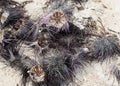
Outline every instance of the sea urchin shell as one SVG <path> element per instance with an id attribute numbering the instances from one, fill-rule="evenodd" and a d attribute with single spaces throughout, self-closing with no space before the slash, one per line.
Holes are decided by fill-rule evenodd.
<path id="1" fill-rule="evenodd" d="M 69 26 L 68 21 L 66 16 L 63 12 L 59 11 L 55 11 L 51 13 L 46 16 L 40 21 L 40 25 L 46 24 L 45 25 L 54 27 L 58 29 L 58 31 L 63 30 L 68 30 L 69 28 Z"/>
<path id="2" fill-rule="evenodd" d="M 40 66 L 36 65 L 32 67 L 28 72 L 29 74 L 31 79 L 35 82 L 43 82 L 45 77 L 45 72 L 44 71 Z"/>

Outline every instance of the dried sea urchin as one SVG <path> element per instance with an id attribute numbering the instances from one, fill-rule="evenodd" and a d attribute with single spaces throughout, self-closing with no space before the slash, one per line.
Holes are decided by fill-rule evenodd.
<path id="1" fill-rule="evenodd" d="M 9 10 L 9 14 L 5 22 L 3 23 L 2 28 L 8 27 L 10 25 L 14 25 L 17 21 L 18 20 L 25 17 L 24 16 L 25 10 L 24 12 L 23 8 L 19 7 L 14 7 L 16 8 L 12 8 Z"/>
<path id="2" fill-rule="evenodd" d="M 7 27 L 11 25 L 12 27 L 19 19 L 23 18 L 21 19 L 28 19 L 29 16 L 27 15 L 25 15 L 26 10 L 24 8 L 25 5 L 32 2 L 33 1 L 24 1 L 24 2 L 20 4 L 17 2 L 10 0 L 3 0 L 1 1 L 0 2 L 1 2 L 0 5 L 3 3 L 3 5 L 6 4 L 7 6 L 6 8 L 6 5 L 3 9 L 2 7 L 3 14 L 6 10 L 7 12 L 8 10 L 9 14 L 5 20 L 2 25 L 2 29 L 3 28 Z M 15 5 L 16 6 L 11 6 L 11 5 Z"/>
<path id="3" fill-rule="evenodd" d="M 40 21 L 40 25 L 46 24 L 45 25 L 57 28 L 57 31 L 63 30 L 67 31 L 69 28 L 69 26 L 67 18 L 65 14 L 61 11 L 55 11 L 51 13 L 46 16 Z"/>
<path id="4" fill-rule="evenodd" d="M 66 59 L 65 61 L 64 57 L 58 56 L 53 56 L 45 60 L 44 61 L 45 64 L 43 65 L 46 65 L 46 69 L 45 67 L 46 71 L 46 80 L 47 84 L 46 82 L 47 86 L 54 86 L 52 85 L 56 86 L 60 86 L 64 83 L 68 83 L 66 82 L 70 81 L 71 77 L 72 79 L 72 74 L 70 73 L 72 73 L 68 66 L 66 64 Z"/>
<path id="5" fill-rule="evenodd" d="M 94 45 L 94 49 L 93 54 L 94 56 L 98 57 L 99 62 L 100 61 L 103 61 L 108 58 L 111 57 L 113 57 L 115 55 L 120 55 L 120 48 L 117 44 L 116 41 L 118 41 L 114 38 L 108 38 L 110 37 L 106 38 L 102 38 L 94 42 L 96 43 L 92 44 Z"/>

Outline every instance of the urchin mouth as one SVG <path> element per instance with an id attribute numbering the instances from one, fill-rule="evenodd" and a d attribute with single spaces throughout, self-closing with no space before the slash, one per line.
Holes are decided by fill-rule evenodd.
<path id="1" fill-rule="evenodd" d="M 40 66 L 36 65 L 34 66 L 29 70 L 27 72 L 29 75 L 32 81 L 36 82 L 37 83 L 44 82 L 45 78 L 45 72 L 44 71 Z"/>
<path id="2" fill-rule="evenodd" d="M 41 18 L 40 25 L 46 24 L 45 25 L 50 27 L 54 27 L 59 30 L 55 31 L 58 32 L 61 30 L 66 30 L 64 31 L 68 30 L 69 26 L 68 20 L 66 16 L 68 15 L 66 15 L 62 12 L 60 11 L 56 11 L 55 9 L 55 11 L 49 14 L 42 19 Z"/>

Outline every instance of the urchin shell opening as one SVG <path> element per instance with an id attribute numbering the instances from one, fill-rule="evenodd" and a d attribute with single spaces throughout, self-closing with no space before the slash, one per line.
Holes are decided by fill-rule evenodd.
<path id="1" fill-rule="evenodd" d="M 40 20 L 33 21 L 28 17 L 26 18 L 25 14 L 25 10 L 20 6 L 21 7 L 14 6 L 16 7 L 11 7 L 10 13 L 6 20 L 2 25 L 2 29 L 4 30 L 3 39 L 1 43 L 0 44 L 0 54 L 1 58 L 5 59 L 8 64 L 12 67 L 17 69 L 21 72 L 22 76 L 22 78 L 21 83 L 25 86 L 27 82 L 31 81 L 33 85 L 34 86 L 42 86 L 40 85 L 49 86 L 61 86 L 64 84 L 67 86 L 71 82 L 72 82 L 75 77 L 75 73 L 78 68 L 80 70 L 78 71 L 83 71 L 85 67 L 91 63 L 95 60 L 99 61 L 103 61 L 102 62 L 108 58 L 118 55 L 120 55 L 120 46 L 118 45 L 117 44 L 116 40 L 110 38 L 106 36 L 102 36 L 102 34 L 98 34 L 99 32 L 97 28 L 96 23 L 91 21 L 87 22 L 91 25 L 86 25 L 85 29 L 81 29 L 68 20 L 68 16 L 67 14 L 61 11 L 55 10 L 51 12 L 44 17 Z M 113 73 L 119 80 L 119 71 L 116 67 L 116 69 L 114 69 Z M 22 51 L 25 53 L 19 52 L 27 48 L 22 45 L 28 46 L 29 48 L 28 51 Z M 34 50 L 31 53 L 29 50 L 30 49 Z M 37 69 L 38 71 L 33 70 L 33 69 Z M 60 25 L 56 25 L 54 24 L 59 24 L 60 22 Z M 43 73 L 38 73 L 41 71 Z M 82 0 L 77 0 L 80 1 L 84 1 Z M 31 55 L 34 54 L 33 56 Z M 38 65 L 40 66 L 35 66 Z M 32 74 L 34 73 L 35 75 Z"/>

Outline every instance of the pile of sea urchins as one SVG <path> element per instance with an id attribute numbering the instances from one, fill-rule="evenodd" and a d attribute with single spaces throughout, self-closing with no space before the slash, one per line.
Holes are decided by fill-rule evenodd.
<path id="1" fill-rule="evenodd" d="M 85 67 L 94 61 L 102 62 L 106 60 L 112 59 L 114 57 L 118 55 L 120 55 L 120 42 L 116 35 L 112 34 L 108 32 L 103 28 L 99 29 L 98 28 L 96 23 L 91 17 L 86 19 L 87 21 L 84 26 L 86 28 L 82 29 L 80 28 L 75 25 L 70 21 L 70 17 L 72 14 L 66 12 L 66 10 L 60 9 L 64 7 L 62 7 L 55 9 L 51 11 L 41 19 L 34 21 L 29 18 L 29 16 L 25 15 L 26 10 L 25 12 L 24 5 L 29 2 L 24 2 L 21 4 L 11 0 L 1 0 L 0 3 L 1 11 L 0 18 L 1 16 L 0 29 L 1 27 L 0 33 L 1 37 L 0 50 L 0 60 L 12 67 L 20 71 L 22 75 L 22 78 L 21 83 L 25 86 L 27 82 L 31 81 L 33 85 L 31 86 L 68 86 L 73 80 L 74 79 L 76 70 L 83 71 Z M 115 67 L 114 66 L 112 73 L 116 76 L 119 81 L 120 79 L 120 75 L 119 71 L 120 70 Z M 9 15 L 5 18 L 4 19 L 3 15 L 5 11 L 9 11 Z M 79 2 L 83 3 L 82 2 L 82 0 L 75 0 L 77 4 Z M 1 21 L 3 17 L 4 21 Z M 67 2 L 66 0 L 64 1 Z"/>

